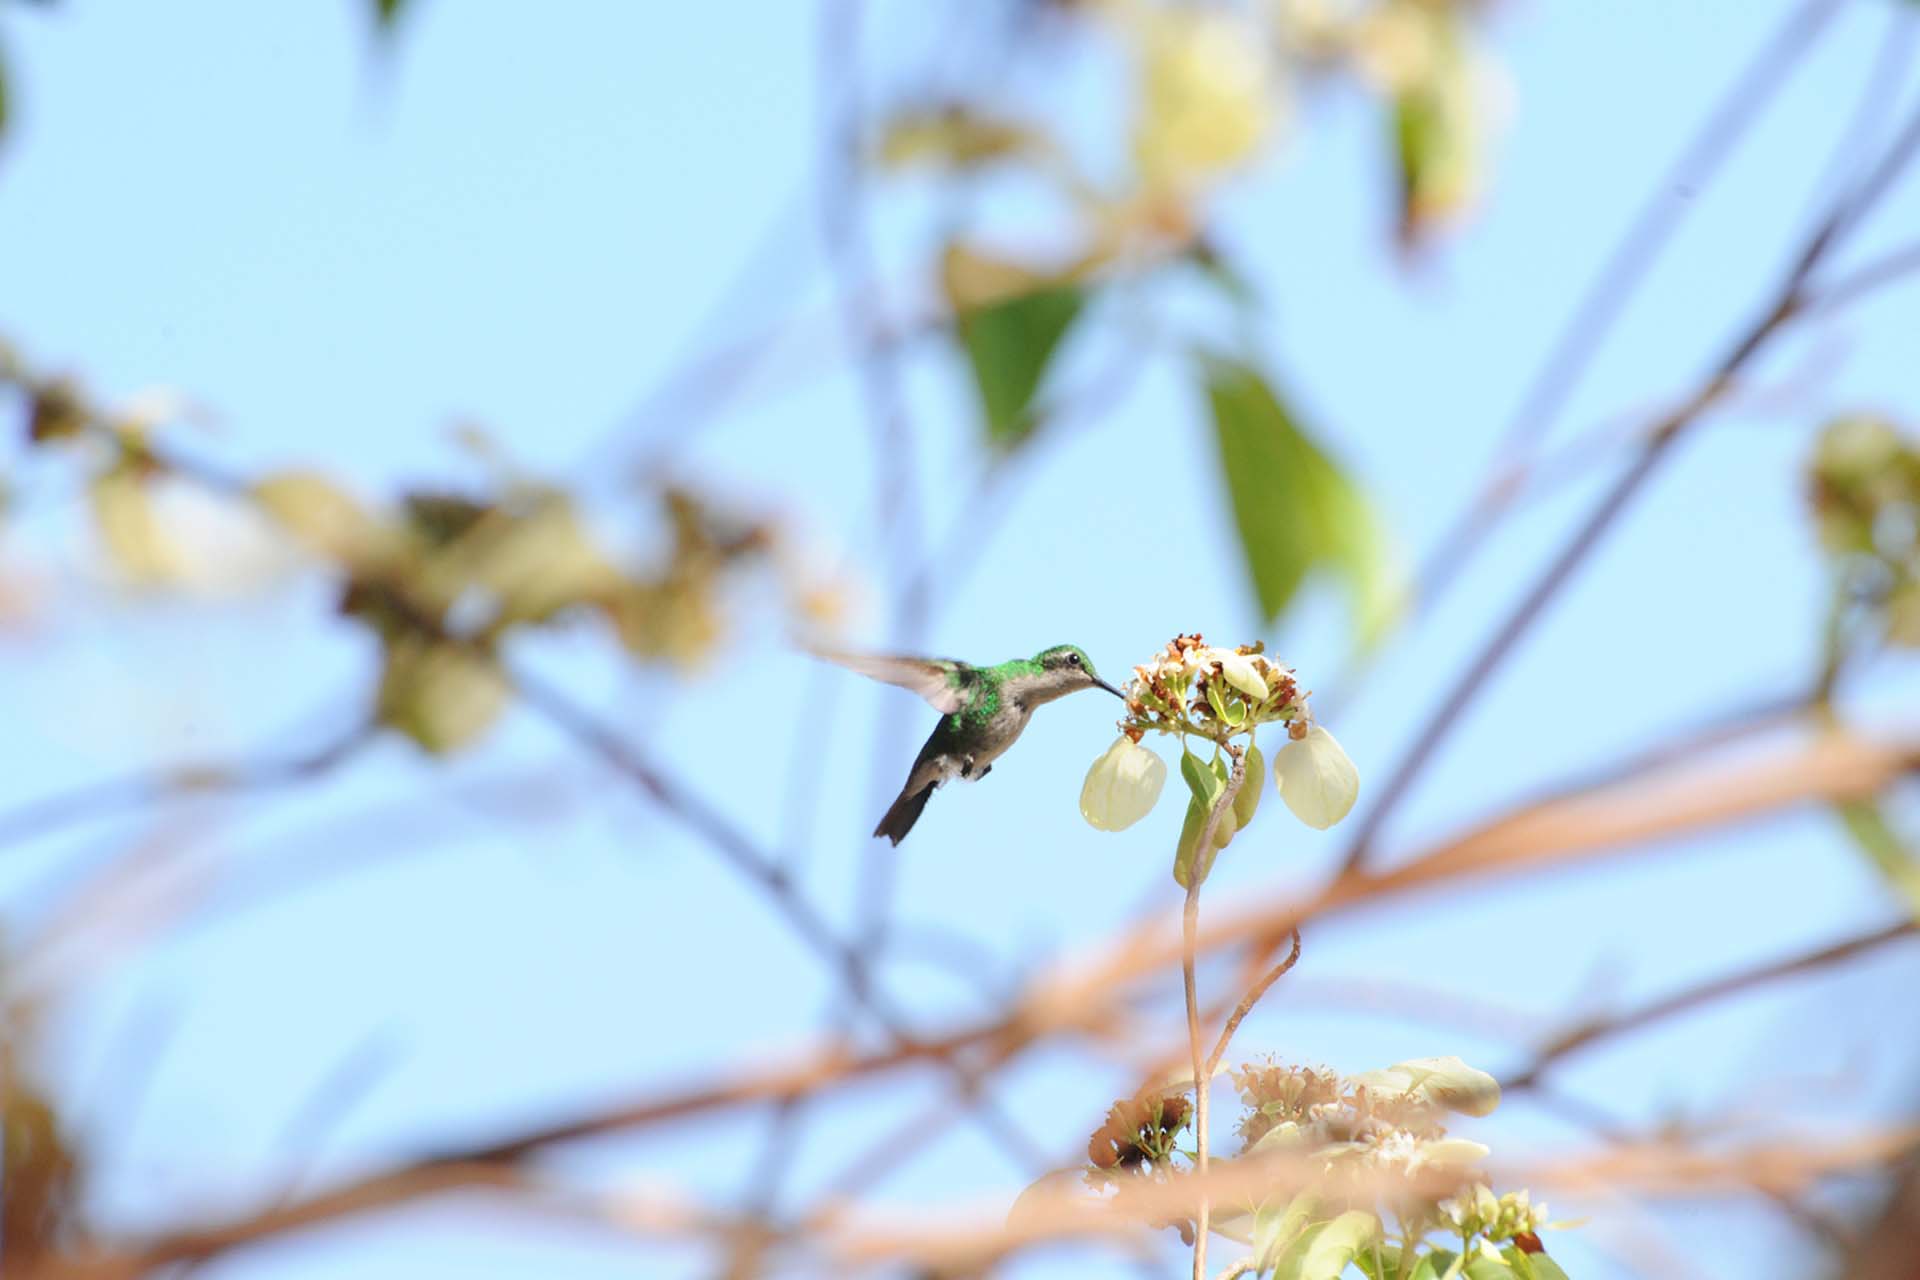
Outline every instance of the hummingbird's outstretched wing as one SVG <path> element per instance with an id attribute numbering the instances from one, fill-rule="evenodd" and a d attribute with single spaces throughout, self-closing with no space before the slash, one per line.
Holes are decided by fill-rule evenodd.
<path id="1" fill-rule="evenodd" d="M 919 695 L 942 714 L 951 714 L 961 709 L 967 701 L 968 683 L 964 676 L 964 665 L 948 659 L 884 655 L 854 654 L 815 648 L 809 648 L 814 655 L 876 680 L 907 689 Z"/>

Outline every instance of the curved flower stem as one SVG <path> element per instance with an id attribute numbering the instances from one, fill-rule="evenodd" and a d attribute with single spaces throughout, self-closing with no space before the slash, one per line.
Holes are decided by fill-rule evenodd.
<path id="1" fill-rule="evenodd" d="M 1288 956 L 1277 965 L 1269 969 L 1249 989 L 1227 1019 L 1206 1064 L 1205 1074 L 1210 1079 L 1218 1068 L 1240 1023 L 1274 983 L 1293 968 L 1301 956 L 1302 941 L 1298 927 L 1291 930 L 1292 944 Z"/>
<path id="2" fill-rule="evenodd" d="M 1182 967 L 1190 1052 L 1195 1081 L 1194 1130 L 1196 1147 L 1195 1170 L 1203 1177 L 1207 1174 L 1209 1157 L 1208 1134 L 1210 1067 L 1203 1054 L 1196 977 L 1196 945 L 1199 893 L 1204 878 L 1196 874 L 1190 878 L 1184 905 Z M 1223 746 L 1234 762 L 1226 786 L 1215 802 L 1197 839 L 1197 851 L 1209 850 L 1221 814 L 1231 806 L 1245 778 L 1244 748 L 1226 742 Z M 1206 1280 L 1206 1254 L 1210 1223 L 1210 1203 L 1203 1196 L 1198 1205 L 1192 1269 L 1193 1280 Z M 1202 865 L 1202 856 L 1197 853 L 1194 862 L 1196 870 Z"/>

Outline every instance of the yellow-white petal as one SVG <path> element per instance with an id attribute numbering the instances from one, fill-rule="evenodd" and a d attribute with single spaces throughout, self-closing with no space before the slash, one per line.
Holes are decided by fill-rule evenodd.
<path id="1" fill-rule="evenodd" d="M 1231 651 L 1220 651 L 1218 655 L 1224 677 L 1229 684 L 1255 701 L 1264 701 L 1270 692 L 1266 682 L 1249 656 Z"/>
<path id="2" fill-rule="evenodd" d="M 1463 1168 L 1474 1164 L 1490 1155 L 1490 1148 L 1481 1143 L 1459 1138 L 1444 1138 L 1420 1143 L 1410 1168 L 1417 1170 L 1425 1167 L 1448 1168 Z"/>
<path id="3" fill-rule="evenodd" d="M 1122 735 L 1091 766 L 1086 776 L 1080 799 L 1081 813 L 1088 823 L 1099 830 L 1118 831 L 1129 827 L 1146 815 L 1157 801 L 1166 779 L 1166 765 L 1157 755 Z"/>
<path id="4" fill-rule="evenodd" d="M 1287 807 L 1303 822 L 1316 829 L 1325 830 L 1344 818 L 1354 806 L 1360 785 L 1356 768 L 1335 738 L 1316 723 L 1302 739 L 1289 741 L 1276 753 L 1273 770 L 1276 784 Z"/>

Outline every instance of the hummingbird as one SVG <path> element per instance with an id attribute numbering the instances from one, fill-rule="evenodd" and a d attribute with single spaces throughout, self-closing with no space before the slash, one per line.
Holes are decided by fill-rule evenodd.
<path id="1" fill-rule="evenodd" d="M 1125 694 L 1099 676 L 1085 651 L 1074 645 L 1056 645 L 1032 656 L 981 667 L 957 660 L 909 656 L 865 655 L 813 650 L 817 656 L 874 679 L 911 690 L 931 704 L 942 716 L 912 765 L 903 788 L 872 833 L 899 845 L 917 821 L 934 790 L 955 776 L 972 782 L 988 775 L 994 763 L 1021 735 L 1036 707 L 1082 689 L 1098 687 L 1124 699 Z"/>

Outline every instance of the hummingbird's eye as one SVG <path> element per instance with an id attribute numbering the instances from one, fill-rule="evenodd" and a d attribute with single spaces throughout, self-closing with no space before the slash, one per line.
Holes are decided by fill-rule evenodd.
<path id="1" fill-rule="evenodd" d="M 1078 654 L 1069 654 L 1068 659 L 1069 663 L 1076 666 L 1080 666 L 1081 660 Z"/>

